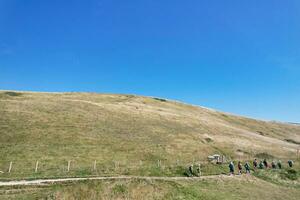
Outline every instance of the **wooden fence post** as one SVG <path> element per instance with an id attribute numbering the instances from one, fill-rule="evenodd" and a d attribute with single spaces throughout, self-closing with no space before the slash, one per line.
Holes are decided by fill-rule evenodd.
<path id="1" fill-rule="evenodd" d="M 12 161 L 11 161 L 9 166 L 8 173 L 11 173 L 12 165 Z"/>
<path id="2" fill-rule="evenodd" d="M 37 173 L 39 164 L 39 161 L 36 161 L 35 169 L 35 173 Z"/>
<path id="3" fill-rule="evenodd" d="M 95 159 L 94 164 L 93 168 L 95 172 L 96 171 L 96 167 L 97 161 Z"/>
<path id="4" fill-rule="evenodd" d="M 70 167 L 71 161 L 68 161 L 68 165 L 67 169 L 68 173 L 70 171 Z"/>
<path id="5" fill-rule="evenodd" d="M 201 169 L 201 164 L 199 162 L 198 166 L 199 172 L 199 176 L 203 175 L 202 174 Z"/>
<path id="6" fill-rule="evenodd" d="M 116 161 L 114 161 L 114 166 L 115 172 L 118 168 L 118 162 Z"/>

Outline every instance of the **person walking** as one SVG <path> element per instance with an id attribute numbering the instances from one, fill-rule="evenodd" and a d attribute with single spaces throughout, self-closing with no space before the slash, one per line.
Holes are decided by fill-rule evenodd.
<path id="1" fill-rule="evenodd" d="M 257 169 L 257 165 L 258 165 L 257 159 L 254 159 L 253 163 L 253 167 L 255 171 Z"/>
<path id="2" fill-rule="evenodd" d="M 234 165 L 232 161 L 231 161 L 229 165 L 230 175 L 234 175 Z"/>
<path id="3" fill-rule="evenodd" d="M 292 168 L 294 163 L 292 160 L 288 160 L 288 164 L 290 168 Z"/>
<path id="4" fill-rule="evenodd" d="M 196 169 L 196 173 L 198 174 L 196 174 L 199 178 L 201 175 L 201 167 L 200 169 L 201 165 L 199 164 L 198 164 Z"/>
<path id="5" fill-rule="evenodd" d="M 267 169 L 268 167 L 268 163 L 266 159 L 264 159 L 263 163 L 265 168 Z"/>
<path id="6" fill-rule="evenodd" d="M 283 169 L 282 168 L 281 160 L 278 160 L 277 165 L 279 169 Z"/>
<path id="7" fill-rule="evenodd" d="M 247 174 L 250 174 L 250 166 L 248 162 L 246 162 L 244 166 Z"/>
<path id="8" fill-rule="evenodd" d="M 189 177 L 194 176 L 194 173 L 193 164 L 191 164 L 188 169 L 188 176 L 191 176 Z"/>
<path id="9" fill-rule="evenodd" d="M 276 165 L 275 161 L 272 161 L 271 165 L 272 167 L 272 169 L 276 169 Z"/>
<path id="10" fill-rule="evenodd" d="M 259 164 L 259 169 L 264 169 L 264 165 L 262 159 Z"/>
<path id="11" fill-rule="evenodd" d="M 239 160 L 238 165 L 238 174 L 242 174 L 242 164 Z"/>

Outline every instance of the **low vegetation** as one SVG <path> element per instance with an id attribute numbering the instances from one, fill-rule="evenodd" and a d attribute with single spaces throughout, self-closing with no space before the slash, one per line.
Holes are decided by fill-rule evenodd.
<path id="1" fill-rule="evenodd" d="M 1 199 L 71 199 L 87 199 L 91 200 L 102 199 L 146 199 L 161 199 L 165 200 L 170 199 L 187 199 L 196 200 L 203 199 L 207 200 L 222 199 L 279 199 L 298 199 L 300 192 L 299 188 L 283 186 L 250 176 L 243 176 L 229 177 L 225 178 L 207 179 L 199 181 L 195 180 L 179 181 L 166 181 L 140 180 L 134 179 L 130 180 L 108 181 L 95 181 L 70 183 L 35 187 L 31 186 L 10 188 L 8 193 L 5 192 L 0 188 Z"/>
<path id="2" fill-rule="evenodd" d="M 296 141 L 292 139 L 285 139 L 285 141 L 295 144 L 300 145 L 300 142 Z"/>

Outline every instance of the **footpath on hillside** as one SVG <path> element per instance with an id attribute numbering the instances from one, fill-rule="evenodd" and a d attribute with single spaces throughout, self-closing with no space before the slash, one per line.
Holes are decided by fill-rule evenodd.
<path id="1" fill-rule="evenodd" d="M 214 179 L 219 179 L 236 177 L 240 177 L 251 176 L 249 175 L 239 175 L 235 176 L 223 175 L 210 175 L 212 176 L 191 177 L 161 177 L 141 176 L 125 176 L 105 177 L 92 177 L 72 178 L 67 178 L 47 179 L 26 180 L 24 180 L 0 182 L 0 186 L 9 186 L 30 185 L 44 185 L 57 183 L 68 182 L 82 181 L 91 180 L 127 180 L 131 179 L 148 180 L 163 180 L 167 181 L 178 180 L 189 180 L 193 181 L 193 180 Z"/>

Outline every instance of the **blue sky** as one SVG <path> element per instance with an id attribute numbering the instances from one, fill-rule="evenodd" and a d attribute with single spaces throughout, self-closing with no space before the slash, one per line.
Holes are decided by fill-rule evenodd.
<path id="1" fill-rule="evenodd" d="M 300 0 L 202 0 L 125 0 L 63 0 L 25 0 L 0 0 L 0 89 L 7 90 L 62 91 L 83 91 L 111 93 L 126 93 L 169 98 L 233 113 L 262 119 L 300 122 Z"/>

